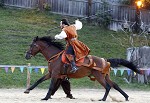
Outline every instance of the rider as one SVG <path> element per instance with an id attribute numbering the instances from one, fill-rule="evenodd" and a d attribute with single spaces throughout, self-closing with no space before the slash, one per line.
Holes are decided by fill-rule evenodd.
<path id="1" fill-rule="evenodd" d="M 69 61 L 71 64 L 72 70 L 69 72 L 74 73 L 78 70 L 78 69 L 75 64 L 75 61 L 77 61 L 82 58 L 83 58 L 89 54 L 90 50 L 86 45 L 77 39 L 78 37 L 77 31 L 75 30 L 80 30 L 82 27 L 82 22 L 78 20 L 75 20 L 75 24 L 71 25 L 69 23 L 67 19 L 62 19 L 60 23 L 60 26 L 62 30 L 60 34 L 55 35 L 55 39 L 65 39 L 67 43 L 65 51 L 66 52 L 66 56 Z"/>

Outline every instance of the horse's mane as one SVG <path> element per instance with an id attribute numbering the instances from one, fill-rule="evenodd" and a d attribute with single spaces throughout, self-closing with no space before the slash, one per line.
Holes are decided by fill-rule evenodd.
<path id="1" fill-rule="evenodd" d="M 60 50 L 64 50 L 64 44 L 60 42 L 56 42 L 54 38 L 50 36 L 43 36 L 45 37 L 37 38 L 40 40 L 46 42 L 50 47 L 52 45 L 60 49 Z"/>

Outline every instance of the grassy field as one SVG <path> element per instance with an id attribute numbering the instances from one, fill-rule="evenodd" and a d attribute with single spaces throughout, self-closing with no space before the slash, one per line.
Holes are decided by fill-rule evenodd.
<path id="1" fill-rule="evenodd" d="M 33 65 L 48 65 L 45 61 L 42 56 L 36 56 L 35 59 L 30 60 L 32 61 L 27 61 L 24 59 L 24 55 L 30 44 L 32 40 L 35 36 L 53 36 L 59 33 L 60 29 L 59 28 L 55 30 L 48 34 L 47 33 L 48 30 L 59 25 L 59 21 L 64 17 L 60 15 L 56 15 L 48 12 L 41 13 L 34 10 L 20 10 L 4 9 L 0 9 L 0 44 L 2 49 L 0 51 L 1 53 L 0 58 L 0 63 L 3 64 L 14 64 L 23 65 L 28 63 L 29 62 Z M 119 38 L 125 35 L 124 34 L 102 29 L 97 26 L 90 25 L 84 22 L 84 26 L 82 30 L 78 31 L 79 35 L 79 39 L 89 46 L 91 50 L 91 54 L 106 58 L 116 57 L 119 58 L 125 58 L 126 56 L 126 47 L 122 47 L 119 43 L 119 42 L 114 39 L 111 35 L 115 35 L 118 39 Z M 75 20 L 75 19 L 70 18 L 68 17 L 70 21 Z"/>
<path id="2" fill-rule="evenodd" d="M 59 33 L 61 30 L 58 28 L 49 33 L 47 31 L 59 25 L 60 20 L 65 17 L 69 19 L 69 21 L 74 21 L 76 18 L 53 14 L 50 12 L 39 12 L 35 10 L 14 9 L 14 8 L 9 9 L 7 8 L 0 8 L 0 55 L 0 64 L 3 65 L 26 65 L 31 62 L 31 65 L 40 66 L 47 66 L 47 62 L 44 57 L 40 54 L 37 55 L 30 60 L 27 60 L 24 58 L 26 50 L 28 49 L 31 42 L 34 37 L 37 36 L 41 37 L 44 36 L 53 36 Z M 79 36 L 79 40 L 83 41 L 84 43 L 88 45 L 91 50 L 91 55 L 94 55 L 105 58 L 122 58 L 126 59 L 126 48 L 130 47 L 129 39 L 129 35 L 122 32 L 116 32 L 104 29 L 92 24 L 88 24 L 86 21 L 82 21 L 83 23 L 83 28 L 79 31 L 78 32 Z M 6 73 L 5 74 L 5 70 L 0 68 L 0 88 L 23 87 L 27 86 L 26 85 L 26 72 L 25 70 L 23 74 L 17 68 L 12 74 L 10 70 Z M 100 86 L 96 85 L 99 83 L 94 83 L 91 81 L 86 77 L 85 78 L 76 80 L 69 80 L 72 82 L 72 86 L 75 88 L 81 88 L 85 87 L 90 88 L 100 88 Z M 126 75 L 120 76 L 115 77 L 112 71 L 111 75 L 113 80 L 125 88 L 129 87 L 130 88 L 138 88 L 142 89 L 146 87 L 149 87 L 149 85 L 138 84 L 136 83 L 130 84 L 126 84 L 123 79 Z M 32 72 L 31 77 L 31 83 L 32 83 L 43 75 L 43 74 L 39 73 L 36 73 Z M 49 81 L 45 82 L 38 87 L 47 88 L 49 85 Z M 63 43 L 65 42 L 63 41 L 59 41 Z"/>

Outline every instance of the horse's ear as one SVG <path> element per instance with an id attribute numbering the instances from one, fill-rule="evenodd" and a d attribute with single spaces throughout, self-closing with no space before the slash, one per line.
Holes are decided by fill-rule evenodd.
<path id="1" fill-rule="evenodd" d="M 36 40 L 38 40 L 38 38 L 40 37 L 36 36 Z"/>
<path id="2" fill-rule="evenodd" d="M 38 36 L 36 36 L 35 38 L 34 36 L 34 41 L 37 41 L 38 40 Z"/>

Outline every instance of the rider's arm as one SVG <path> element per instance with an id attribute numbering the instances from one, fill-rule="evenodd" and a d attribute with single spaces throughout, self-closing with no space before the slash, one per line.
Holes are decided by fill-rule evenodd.
<path id="1" fill-rule="evenodd" d="M 76 30 L 80 30 L 82 27 L 82 22 L 78 20 L 75 20 L 75 24 L 74 25 L 76 28 Z"/>
<path id="2" fill-rule="evenodd" d="M 55 39 L 63 39 L 67 37 L 67 34 L 63 31 L 59 34 L 55 35 Z"/>

